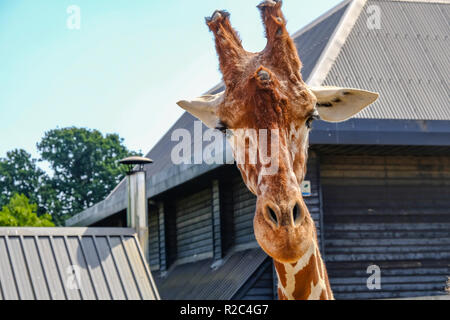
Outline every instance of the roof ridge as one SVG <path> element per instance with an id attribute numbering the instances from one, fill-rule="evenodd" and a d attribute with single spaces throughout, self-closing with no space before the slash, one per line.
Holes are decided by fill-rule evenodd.
<path id="1" fill-rule="evenodd" d="M 320 86 L 323 82 L 331 69 L 341 50 L 357 21 L 363 9 L 369 0 L 351 0 L 349 5 L 340 20 L 322 53 L 319 59 L 306 82 L 311 86 Z"/>

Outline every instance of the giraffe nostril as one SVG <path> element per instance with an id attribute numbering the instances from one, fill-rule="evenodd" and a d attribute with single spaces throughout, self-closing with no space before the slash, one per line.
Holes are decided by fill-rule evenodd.
<path id="1" fill-rule="evenodd" d="M 277 226 L 278 226 L 278 218 L 275 212 L 271 207 L 267 206 L 268 215 L 271 221 Z"/>
<path id="2" fill-rule="evenodd" d="M 301 214 L 301 209 L 298 203 L 296 203 L 293 209 L 292 215 L 293 213 L 293 218 L 294 224 L 298 224 L 300 222 Z"/>

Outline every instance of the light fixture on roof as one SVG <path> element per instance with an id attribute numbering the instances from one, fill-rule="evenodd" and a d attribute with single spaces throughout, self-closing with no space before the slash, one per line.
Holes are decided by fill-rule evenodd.
<path id="1" fill-rule="evenodd" d="M 127 166 L 128 170 L 127 169 L 127 174 L 129 175 L 135 172 L 144 171 L 144 168 L 145 164 L 150 164 L 154 161 L 150 159 L 145 157 L 137 156 L 132 156 L 123 159 L 119 161 L 119 163 Z M 138 166 L 138 168 L 134 167 Z"/>

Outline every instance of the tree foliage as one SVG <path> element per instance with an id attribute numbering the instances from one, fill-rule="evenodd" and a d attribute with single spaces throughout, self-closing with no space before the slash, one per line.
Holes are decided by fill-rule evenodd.
<path id="1" fill-rule="evenodd" d="M 11 198 L 8 204 L 5 205 L 0 212 L 0 226 L 6 226 L 10 227 L 14 226 L 25 227 L 53 227 L 52 216 L 46 213 L 38 216 L 37 212 L 38 208 L 37 204 L 30 203 L 28 198 L 23 194 L 14 194 Z"/>
<path id="2" fill-rule="evenodd" d="M 6 158 L 0 158 L 0 208 L 7 204 L 15 193 L 23 194 L 27 197 L 34 203 L 38 203 L 42 202 L 42 198 L 39 195 L 39 189 L 45 182 L 46 176 L 45 172 L 36 165 L 37 160 L 32 158 L 31 155 L 24 150 L 20 149 L 17 149 L 7 152 Z"/>
<path id="3" fill-rule="evenodd" d="M 51 211 L 55 212 L 54 218 L 58 223 L 104 199 L 108 194 L 120 181 L 124 176 L 126 170 L 119 165 L 118 160 L 137 153 L 129 151 L 123 144 L 123 140 L 116 134 L 108 134 L 104 136 L 97 130 L 71 127 L 48 131 L 37 146 L 43 160 L 48 161 L 55 174 L 46 182 L 47 187 L 44 193 L 47 199 L 57 199 L 51 202 Z"/>
<path id="4" fill-rule="evenodd" d="M 15 194 L 20 194 L 29 199 L 29 203 L 37 206 L 37 216 L 49 212 L 57 225 L 63 225 L 66 219 L 104 199 L 124 176 L 126 170 L 119 165 L 118 160 L 137 153 L 129 151 L 123 144 L 123 140 L 116 134 L 103 135 L 97 130 L 71 127 L 47 131 L 37 146 L 42 159 L 34 159 L 24 150 L 18 149 L 8 152 L 5 158 L 0 158 L 0 208 L 9 204 Z M 52 171 L 49 175 L 37 166 L 38 161 L 49 161 Z M 12 220 L 11 216 L 4 214 L 3 219 Z"/>

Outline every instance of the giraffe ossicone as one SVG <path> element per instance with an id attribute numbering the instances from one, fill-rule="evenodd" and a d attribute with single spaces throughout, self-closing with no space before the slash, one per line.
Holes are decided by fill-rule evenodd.
<path id="1" fill-rule="evenodd" d="M 333 299 L 325 266 L 318 249 L 316 228 L 301 193 L 300 186 L 305 177 L 308 147 L 308 138 L 311 122 L 319 118 L 331 122 L 344 121 L 364 109 L 378 98 L 378 93 L 358 89 L 333 87 L 309 87 L 303 80 L 301 74 L 301 63 L 294 43 L 286 29 L 286 21 L 281 10 L 281 0 L 266 0 L 259 5 L 268 43 L 262 52 L 256 53 L 247 52 L 243 47 L 240 39 L 230 23 L 230 15 L 225 11 L 216 11 L 206 22 L 215 39 L 216 49 L 226 91 L 213 95 L 209 95 L 194 99 L 178 101 L 178 105 L 202 121 L 210 128 L 218 128 L 236 133 L 243 129 L 255 129 L 256 138 L 244 139 L 241 145 L 230 143 L 236 160 L 237 153 L 244 153 L 244 159 L 250 156 L 251 149 L 264 149 L 278 165 L 275 171 L 267 175 L 267 165 L 258 157 L 256 162 L 240 161 L 237 165 L 249 190 L 257 196 L 256 209 L 254 219 L 254 233 L 259 245 L 267 254 L 273 258 L 279 281 L 279 299 Z M 269 135 L 265 145 L 261 145 L 259 137 L 262 128 Z M 272 135 L 277 141 L 279 148 L 271 148 Z M 237 138 L 233 135 L 227 135 L 231 142 Z"/>

